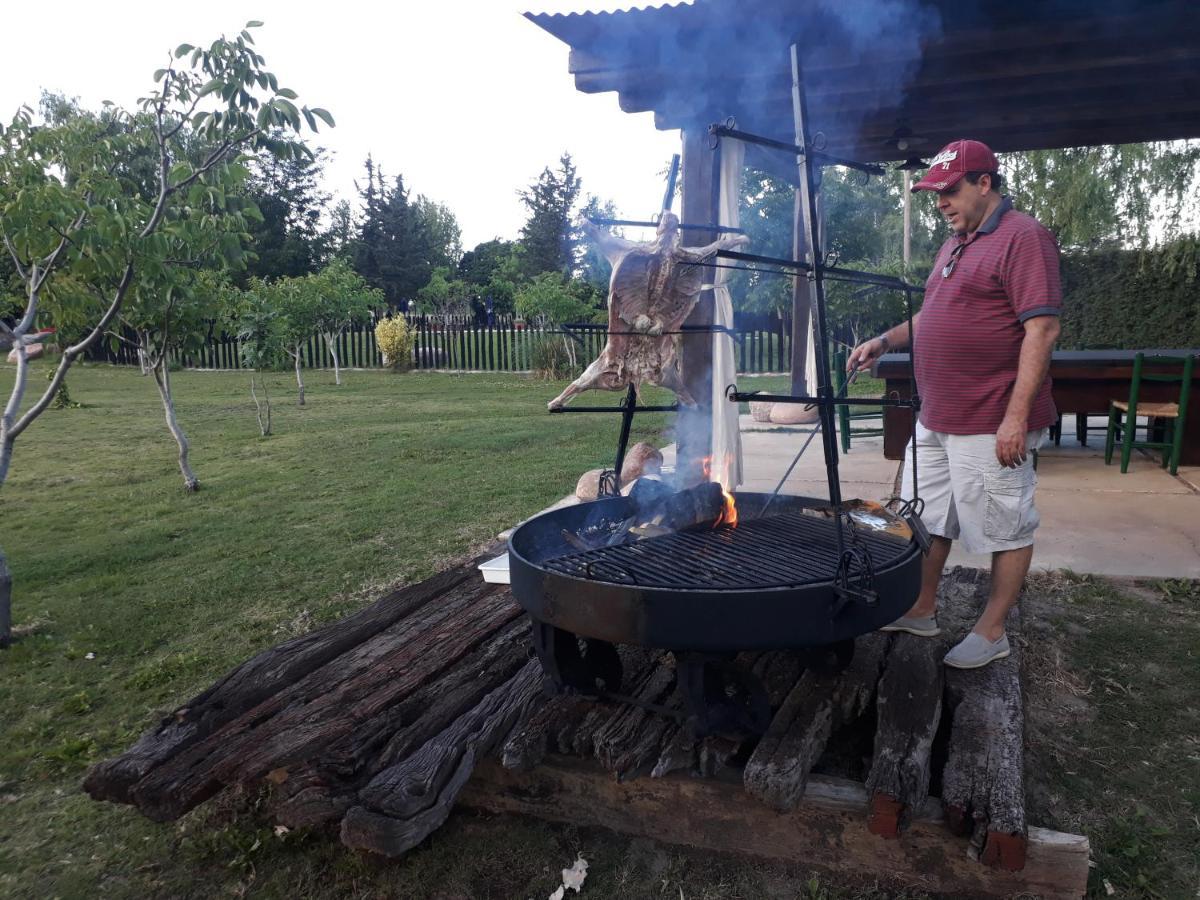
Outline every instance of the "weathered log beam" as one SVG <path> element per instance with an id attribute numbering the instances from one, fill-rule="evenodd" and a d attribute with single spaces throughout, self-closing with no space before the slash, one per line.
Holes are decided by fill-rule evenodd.
<path id="1" fill-rule="evenodd" d="M 341 836 L 345 845 L 390 856 L 403 855 L 444 823 L 479 759 L 484 758 L 517 722 L 540 689 L 541 671 L 538 661 L 529 659 L 516 675 L 404 761 L 380 772 L 360 793 L 361 805 L 350 808 L 342 821 Z"/>
<path id="2" fill-rule="evenodd" d="M 621 716 L 628 707 L 622 702 L 610 699 L 589 701 L 588 712 L 580 719 L 565 718 L 551 743 L 551 749 L 556 752 L 590 757 L 596 753 L 595 738 L 612 720 Z M 622 664 L 624 689 L 636 694 L 641 690 L 641 684 L 661 666 L 663 655 L 661 651 L 629 645 L 622 645 L 617 648 Z"/>
<path id="3" fill-rule="evenodd" d="M 800 803 L 812 768 L 820 757 L 834 731 L 857 718 L 867 709 L 875 693 L 889 640 L 886 634 L 874 633 L 858 638 L 852 663 L 841 673 L 824 675 L 811 671 L 805 673 L 792 689 L 744 768 L 743 780 L 748 793 L 780 811 L 790 811 Z"/>
<path id="4" fill-rule="evenodd" d="M 519 725 L 508 738 L 502 749 L 502 759 L 504 767 L 527 771 L 539 765 L 551 749 L 552 731 L 556 734 L 564 720 L 580 720 L 592 709 L 592 702 L 578 695 L 564 695 L 548 698 L 532 712 L 524 723 Z"/>
<path id="5" fill-rule="evenodd" d="M 1019 664 L 1020 606 L 1011 611 L 1005 623 L 1012 648 L 1011 656 L 975 670 L 948 669 L 946 677 L 946 697 L 953 716 L 948 760 L 942 774 L 942 798 L 946 821 L 955 832 L 972 835 L 972 847 L 985 864 L 1018 871 L 1026 864 L 1027 846 L 1023 773 L 1024 718 Z M 989 579 L 980 579 L 975 607 L 981 609 L 990 586 Z"/>
<path id="6" fill-rule="evenodd" d="M 868 798 L 862 785 L 817 775 L 810 779 L 804 803 L 793 812 L 782 816 L 748 796 L 737 781 L 693 778 L 678 773 L 660 778 L 617 782 L 591 762 L 551 756 L 530 773 L 509 770 L 492 761 L 482 762 L 459 798 L 463 806 L 495 813 L 519 813 L 554 822 L 599 826 L 668 843 L 795 865 L 797 860 L 847 880 L 867 879 L 958 897 L 1008 897 L 1016 894 L 1076 900 L 1086 891 L 1089 850 L 1087 837 L 1031 828 L 1026 867 L 1020 872 L 984 868 L 964 854 L 964 842 L 946 829 L 936 801 L 920 803 L 901 841 L 879 841 L 862 827 L 861 812 Z"/>
<path id="7" fill-rule="evenodd" d="M 404 699 L 425 682 L 441 673 L 522 612 L 506 589 L 478 581 L 445 597 L 443 602 L 407 618 L 249 710 L 188 749 L 171 757 L 131 788 L 130 797 L 142 812 L 159 822 L 174 819 L 232 783 L 252 783 L 268 775 L 281 780 L 290 768 L 298 767 L 372 717 Z"/>
<path id="8" fill-rule="evenodd" d="M 361 723 L 357 729 L 331 745 L 318 756 L 291 771 L 288 779 L 273 792 L 272 811 L 278 822 L 295 828 L 338 819 L 356 802 L 358 789 L 382 770 L 400 762 L 480 702 L 490 692 L 513 676 L 528 660 L 530 622 L 521 619 L 507 625 L 444 675 L 423 685 L 402 702 Z"/>
<path id="9" fill-rule="evenodd" d="M 594 754 L 604 768 L 619 778 L 624 778 L 653 756 L 657 757 L 661 741 L 674 721 L 666 716 L 632 704 L 623 704 L 616 715 L 596 731 L 592 742 Z M 662 658 L 634 690 L 633 698 L 642 703 L 664 705 L 674 699 L 675 669 L 668 661 Z"/>
<path id="10" fill-rule="evenodd" d="M 200 741 L 239 716 L 410 615 L 435 598 L 449 592 L 470 578 L 479 578 L 474 566 L 495 553 L 488 551 L 478 557 L 417 584 L 399 589 L 335 624 L 268 649 L 244 663 L 149 730 L 123 755 L 97 764 L 89 771 L 83 786 L 93 798 L 131 803 L 130 788 L 168 759 Z"/>
<path id="11" fill-rule="evenodd" d="M 865 785 L 873 797 L 868 827 L 873 834 L 896 839 L 928 795 L 931 772 L 931 752 L 941 715 L 943 691 L 943 657 L 946 641 L 900 633 L 895 635 L 886 659 L 884 674 L 879 682 L 876 705 L 877 723 L 872 766 Z"/>

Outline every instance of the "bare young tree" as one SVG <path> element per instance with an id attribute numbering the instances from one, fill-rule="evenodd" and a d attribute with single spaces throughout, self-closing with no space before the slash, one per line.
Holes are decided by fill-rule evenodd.
<path id="1" fill-rule="evenodd" d="M 206 47 L 181 44 L 154 77 L 155 89 L 141 101 L 139 115 L 109 105 L 98 115 L 51 116 L 39 123 L 29 107 L 20 110 L 9 125 L 0 128 L 0 239 L 25 289 L 24 311 L 11 322 L 0 321 L 0 345 L 16 349 L 17 365 L 12 391 L 0 415 L 0 486 L 7 476 L 17 438 L 48 408 L 72 364 L 114 324 L 133 286 L 152 282 L 171 266 L 180 243 L 209 238 L 230 247 L 236 236 L 214 234 L 214 217 L 191 212 L 212 205 L 223 206 L 223 195 L 236 178 L 235 162 L 242 150 L 258 147 L 294 157 L 307 152 L 303 144 L 287 135 L 333 120 L 323 109 L 296 108 L 294 91 L 279 87 L 276 76 L 265 69 L 249 30 L 262 24 L 252 21 L 235 37 L 218 39 Z M 41 302 L 55 276 L 67 272 L 103 293 L 85 313 L 89 323 L 78 340 L 65 347 L 43 395 L 21 411 L 28 380 L 27 348 L 33 343 Z M 0 552 L 0 647 L 11 641 L 11 574 Z"/>

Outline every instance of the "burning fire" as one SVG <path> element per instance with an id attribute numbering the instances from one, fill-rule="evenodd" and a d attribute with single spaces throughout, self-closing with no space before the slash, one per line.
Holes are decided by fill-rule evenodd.
<path id="1" fill-rule="evenodd" d="M 732 527 L 736 527 L 738 523 L 738 513 L 733 495 L 726 490 L 722 490 L 725 504 L 722 515 L 716 524 L 721 525 L 723 524 Z"/>
<path id="2" fill-rule="evenodd" d="M 730 527 L 736 527 L 738 523 L 738 514 L 734 497 L 728 489 L 728 485 L 725 483 L 730 467 L 731 460 L 727 460 L 722 472 L 725 477 L 720 477 L 716 480 L 721 482 L 722 492 L 724 499 L 724 508 L 721 515 L 714 524 L 714 528 L 723 525 Z M 707 456 L 702 461 L 702 471 L 706 480 L 712 480 L 712 456 Z"/>

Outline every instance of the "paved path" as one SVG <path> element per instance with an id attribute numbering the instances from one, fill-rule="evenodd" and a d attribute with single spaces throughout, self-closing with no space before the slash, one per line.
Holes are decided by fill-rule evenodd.
<path id="1" fill-rule="evenodd" d="M 1136 452 L 1128 473 L 1122 476 L 1116 463 L 1106 467 L 1103 461 L 1104 431 L 1092 428 L 1088 447 L 1079 446 L 1072 431 L 1065 433 L 1060 447 L 1047 446 L 1040 452 L 1038 502 L 1042 518 L 1033 564 L 1037 568 L 1110 575 L 1200 578 L 1200 467 L 1181 468 L 1178 477 L 1169 476 L 1150 456 Z M 807 437 L 809 427 L 764 425 L 742 416 L 745 491 L 771 491 Z M 838 458 L 840 479 L 844 498 L 882 499 L 891 495 L 899 464 L 882 458 L 882 437 L 853 439 L 851 452 Z M 821 497 L 829 496 L 821 440 L 818 435 L 788 480 L 783 492 Z M 967 554 L 956 546 L 948 563 L 988 567 L 989 556 Z M 673 463 L 673 447 L 664 451 L 668 463 Z M 1070 429 L 1074 416 L 1064 424 Z"/>

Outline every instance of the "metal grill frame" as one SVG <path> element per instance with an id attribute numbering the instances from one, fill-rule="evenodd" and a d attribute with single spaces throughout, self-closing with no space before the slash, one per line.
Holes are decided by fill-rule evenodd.
<path id="1" fill-rule="evenodd" d="M 921 551 L 914 540 L 902 545 L 890 539 L 890 559 L 873 559 L 878 603 L 841 603 L 835 593 L 833 575 L 805 582 L 720 589 L 711 586 L 661 587 L 595 580 L 552 570 L 549 561 L 574 553 L 560 535 L 564 529 L 577 533 L 596 521 L 621 521 L 634 513 L 632 501 L 622 496 L 552 510 L 520 524 L 509 539 L 511 588 L 516 599 L 532 617 L 582 637 L 668 649 L 712 652 L 809 647 L 839 642 L 877 629 L 904 614 L 915 601 L 920 588 Z M 824 499 L 780 495 L 772 505 L 772 512 L 785 516 L 802 515 L 799 509 L 826 506 Z M 740 515 L 747 524 L 767 502 L 768 494 L 741 492 L 735 494 Z M 686 571 L 689 559 L 679 559 L 681 570 Z"/>
<path id="2" fill-rule="evenodd" d="M 616 546 L 569 553 L 543 561 L 545 569 L 564 575 L 636 587 L 723 590 L 753 590 L 796 587 L 832 580 L 837 572 L 839 557 L 835 532 L 836 520 L 795 511 L 758 518 L 744 518 L 739 526 L 700 527 Z M 861 529 L 858 534 L 877 566 L 885 566 L 903 556 L 907 542 Z M 681 570 L 676 563 L 681 555 L 693 566 L 701 566 L 703 571 Z"/>

